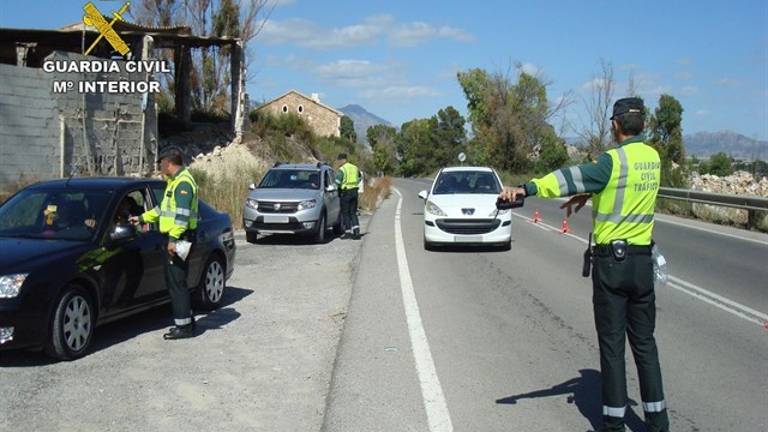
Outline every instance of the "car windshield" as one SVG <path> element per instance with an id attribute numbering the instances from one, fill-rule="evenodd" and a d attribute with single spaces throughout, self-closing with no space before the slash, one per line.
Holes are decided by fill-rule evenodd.
<path id="1" fill-rule="evenodd" d="M 308 169 L 273 169 L 268 172 L 259 184 L 259 188 L 304 189 L 312 189 L 316 190 L 320 188 L 320 171 Z"/>
<path id="2" fill-rule="evenodd" d="M 492 172 L 486 171 L 452 171 L 441 173 L 437 180 L 433 193 L 437 195 L 444 194 L 499 194 L 502 190 L 496 177 Z"/>
<path id="3" fill-rule="evenodd" d="M 0 207 L 0 237 L 15 237 L 81 241 L 89 239 L 97 229 L 111 196 L 111 192 L 106 191 L 76 190 L 43 190 L 35 189 L 20 192 Z"/>

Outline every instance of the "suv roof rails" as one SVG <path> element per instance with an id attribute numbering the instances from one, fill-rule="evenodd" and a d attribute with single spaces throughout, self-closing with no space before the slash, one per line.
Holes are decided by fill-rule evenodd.
<path id="1" fill-rule="evenodd" d="M 284 163 L 279 161 L 277 162 L 275 162 L 273 166 L 273 168 L 276 167 L 278 167 Z"/>

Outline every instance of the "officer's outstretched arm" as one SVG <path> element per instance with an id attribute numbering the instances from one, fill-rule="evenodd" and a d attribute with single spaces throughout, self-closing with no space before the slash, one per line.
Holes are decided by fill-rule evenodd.
<path id="1" fill-rule="evenodd" d="M 595 163 L 590 163 L 558 169 L 540 178 L 534 179 L 525 184 L 526 195 L 536 195 L 543 198 L 553 198 L 584 194 L 598 193 L 606 186 L 610 178 L 613 163 L 609 154 L 602 154 Z"/>

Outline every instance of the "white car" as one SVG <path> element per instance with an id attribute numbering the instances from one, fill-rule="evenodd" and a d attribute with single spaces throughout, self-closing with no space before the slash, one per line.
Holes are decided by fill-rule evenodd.
<path id="1" fill-rule="evenodd" d="M 489 167 L 454 167 L 442 169 L 435 178 L 430 189 L 419 193 L 419 197 L 425 200 L 424 219 L 424 248 L 432 251 L 436 245 L 494 245 L 508 251 L 511 247 L 511 210 L 497 210 L 496 205 L 497 198 L 502 189 L 502 183 L 497 172 Z"/>

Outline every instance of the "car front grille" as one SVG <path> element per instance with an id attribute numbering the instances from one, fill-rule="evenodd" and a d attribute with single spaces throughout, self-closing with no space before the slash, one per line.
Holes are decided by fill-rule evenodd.
<path id="1" fill-rule="evenodd" d="M 490 233 L 499 227 L 500 223 L 500 219 L 438 219 L 436 222 L 437 227 L 443 231 L 451 234 L 464 235 L 474 235 Z"/>
<path id="2" fill-rule="evenodd" d="M 258 212 L 263 213 L 288 214 L 297 212 L 298 208 L 298 203 L 271 202 L 269 201 L 258 201 Z"/>

